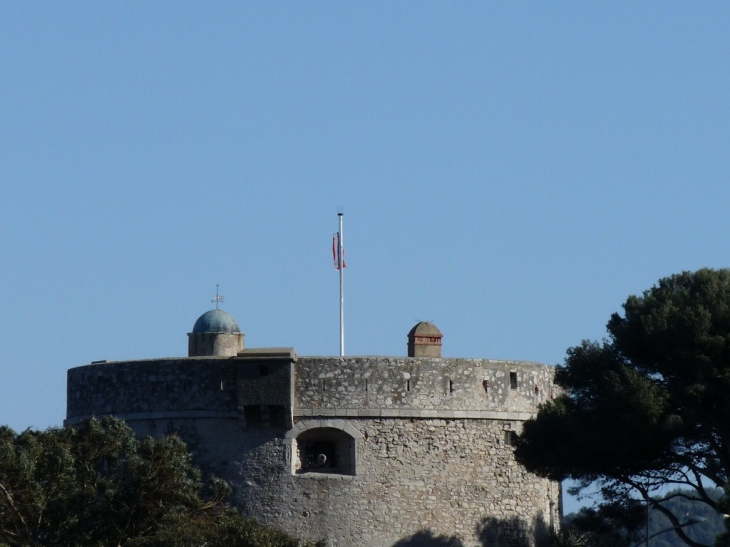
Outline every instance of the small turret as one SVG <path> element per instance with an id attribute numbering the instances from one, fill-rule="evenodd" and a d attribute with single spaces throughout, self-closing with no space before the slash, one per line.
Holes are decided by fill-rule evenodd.
<path id="1" fill-rule="evenodd" d="M 188 356 L 236 356 L 244 347 L 244 334 L 240 332 L 239 326 L 233 317 L 225 311 L 218 309 L 213 309 L 200 316 L 194 325 L 192 332 L 188 333 L 189 341 L 189 347 Z"/>
<path id="2" fill-rule="evenodd" d="M 439 329 L 432 323 L 428 322 L 418 322 L 411 330 L 408 334 L 408 357 L 431 357 L 440 358 L 441 354 L 442 338 L 443 336 Z"/>

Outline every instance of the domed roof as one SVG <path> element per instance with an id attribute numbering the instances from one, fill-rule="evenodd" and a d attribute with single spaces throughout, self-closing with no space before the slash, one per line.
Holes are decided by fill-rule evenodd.
<path id="1" fill-rule="evenodd" d="M 220 309 L 214 309 L 206 312 L 198 318 L 194 325 L 192 333 L 240 333 L 239 327 L 235 319 L 228 313 Z"/>
<path id="2" fill-rule="evenodd" d="M 416 324 L 411 330 L 407 336 L 442 336 L 442 334 L 438 328 L 434 324 L 430 322 L 423 322 L 423 321 Z"/>

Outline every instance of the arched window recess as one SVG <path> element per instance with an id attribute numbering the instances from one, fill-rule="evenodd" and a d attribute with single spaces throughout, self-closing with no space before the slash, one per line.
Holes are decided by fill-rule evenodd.
<path id="1" fill-rule="evenodd" d="M 291 455 L 292 473 L 298 475 L 307 475 L 321 477 L 351 475 L 358 475 L 357 441 L 363 438 L 362 434 L 349 423 L 343 420 L 308 420 L 297 423 L 291 430 L 286 433 L 286 437 L 291 443 Z"/>

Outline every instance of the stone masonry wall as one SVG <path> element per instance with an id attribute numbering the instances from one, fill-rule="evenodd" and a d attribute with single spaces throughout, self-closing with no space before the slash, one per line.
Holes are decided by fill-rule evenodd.
<path id="1" fill-rule="evenodd" d="M 424 530 L 461 539 L 466 547 L 537 547 L 551 526 L 558 524 L 560 485 L 528 474 L 513 458 L 511 436 L 544 400 L 552 396 L 552 368 L 532 363 L 469 359 L 299 357 L 292 363 L 208 357 L 93 364 L 69 370 L 67 424 L 95 415 L 115 414 L 126 419 L 139 435 L 158 435 L 176 432 L 185 440 L 200 467 L 231 482 L 234 489 L 234 502 L 247 514 L 307 539 L 327 538 L 333 547 L 389 547 Z M 297 471 L 299 431 L 314 432 L 318 427 L 348 432 L 356 449 L 355 475 Z M 291 411 L 288 423 L 270 420 L 254 427 L 240 415 L 247 405 L 283 405 Z"/>
<path id="2" fill-rule="evenodd" d="M 269 484 L 261 483 L 261 489 L 272 488 L 284 496 L 270 507 L 260 506 L 257 510 L 261 518 L 308 538 L 328 536 L 333 546 L 389 546 L 422 530 L 431 530 L 436 535 L 457 536 L 468 547 L 487 545 L 514 547 L 538 544 L 557 520 L 559 486 L 529 474 L 514 459 L 511 446 L 505 444 L 506 432 L 515 429 L 515 423 L 496 420 L 454 420 L 426 419 L 408 420 L 384 418 L 347 420 L 364 435 L 358 443 L 359 476 L 335 478 L 321 474 L 280 476 Z"/>
<path id="3" fill-rule="evenodd" d="M 514 427 L 513 422 L 493 420 L 407 420 L 384 418 L 347 421 L 364 435 L 358 442 L 359 475 L 293 474 L 289 464 L 297 445 L 288 442 L 281 431 L 264 430 L 243 432 L 237 420 L 153 420 L 131 423 L 142 435 L 176 431 L 187 441 L 196 459 L 205 461 L 207 469 L 230 481 L 234 488 L 234 502 L 247 514 L 303 538 L 313 539 L 328 538 L 328 545 L 340 547 L 390 547 L 427 529 L 434 534 L 459 538 L 466 547 L 525 547 L 542 545 L 550 528 L 558 520 L 559 484 L 530 475 L 513 459 L 511 447 L 505 443 L 505 432 Z"/>
<path id="4" fill-rule="evenodd" d="M 73 423 L 79 419 L 112 414 L 123 416 L 139 414 L 148 417 L 162 413 L 178 416 L 187 412 L 189 416 L 221 413 L 235 416 L 237 412 L 236 392 L 237 388 L 236 368 L 232 365 L 234 357 L 195 357 L 189 358 L 155 359 L 124 362 L 105 362 L 72 368 L 67 371 L 67 423 Z"/>
<path id="5" fill-rule="evenodd" d="M 537 405 L 553 396 L 553 369 L 547 366 L 517 361 L 503 361 L 478 359 L 355 357 L 299 357 L 296 362 L 295 395 L 295 415 L 333 415 L 338 413 L 351 416 L 370 415 L 366 413 L 345 413 L 344 409 L 374 409 L 424 411 L 435 410 L 451 410 L 460 413 L 451 417 L 467 417 L 466 411 L 518 412 L 530 414 L 536 411 Z"/>

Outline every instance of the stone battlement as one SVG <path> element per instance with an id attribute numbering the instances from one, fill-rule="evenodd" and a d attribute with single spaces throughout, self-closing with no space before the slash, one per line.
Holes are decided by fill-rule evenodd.
<path id="1" fill-rule="evenodd" d="M 480 359 L 365 357 L 299 357 L 279 354 L 269 355 L 251 349 L 249 354 L 236 357 L 205 357 L 152 359 L 93 364 L 69 369 L 67 388 L 67 421 L 74 422 L 93 416 L 108 415 L 133 415 L 160 411 L 171 417 L 177 412 L 235 413 L 248 406 L 283 406 L 291 416 L 390 417 L 421 417 L 493 419 L 506 412 L 525 419 L 537 411 L 537 405 L 553 397 L 553 368 L 529 362 Z"/>

